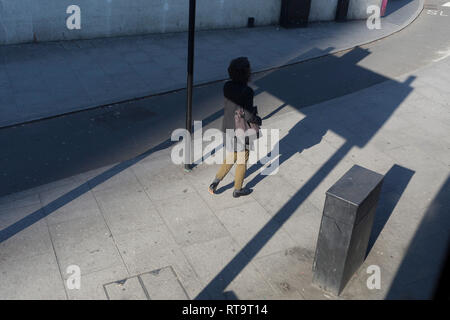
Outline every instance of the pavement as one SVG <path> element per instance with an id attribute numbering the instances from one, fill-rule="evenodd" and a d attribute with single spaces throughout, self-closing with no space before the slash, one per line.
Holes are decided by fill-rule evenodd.
<path id="1" fill-rule="evenodd" d="M 185 88 L 186 76 L 187 33 L 182 33 L 72 41 L 67 41 L 0 46 L 0 128 L 68 113 Z M 390 0 L 386 15 L 382 20 L 382 29 L 369 31 L 364 21 L 313 23 L 307 28 L 287 30 L 273 26 L 249 29 L 218 30 L 197 32 L 196 42 L 195 85 L 228 78 L 226 72 L 229 61 L 234 57 L 244 55 L 249 57 L 254 71 L 261 71 L 314 58 L 347 49 L 388 36 L 406 27 L 422 11 L 424 0 Z"/>
<path id="2" fill-rule="evenodd" d="M 217 195 L 210 195 L 206 190 L 219 166 L 204 163 L 197 165 L 191 173 L 186 173 L 170 159 L 171 148 L 163 147 L 133 159 L 0 198 L 0 249 L 1 299 L 218 299 L 419 299 L 431 297 L 450 232 L 449 212 L 450 208 L 450 93 L 449 89 L 450 59 L 446 58 L 418 70 L 353 93 L 298 110 L 292 99 L 285 102 L 290 111 L 266 117 L 263 128 L 280 130 L 280 166 L 277 175 L 260 176 L 258 164 L 249 168 L 246 183 L 255 190 L 249 197 L 232 199 L 232 174 L 223 181 Z M 355 163 L 385 175 L 385 180 L 366 259 L 338 298 L 311 285 L 312 263 L 326 191 Z M 366 285 L 370 265 L 380 266 L 382 288 L 370 290 Z M 69 289 L 67 282 L 71 274 L 67 268 L 74 265 L 81 269 L 81 289 Z M 280 99 L 284 98 L 280 92 L 271 92 Z M 266 99 L 266 104 L 274 104 L 274 100 Z"/>

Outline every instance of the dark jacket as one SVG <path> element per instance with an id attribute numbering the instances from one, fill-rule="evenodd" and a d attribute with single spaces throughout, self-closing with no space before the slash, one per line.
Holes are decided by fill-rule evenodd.
<path id="1" fill-rule="evenodd" d="M 254 95 L 254 91 L 247 84 L 231 81 L 225 83 L 223 90 L 224 94 L 224 116 L 223 121 L 222 130 L 225 134 L 226 129 L 235 129 L 235 121 L 234 117 L 236 109 L 240 107 L 244 108 L 245 119 L 250 122 L 258 123 L 259 120 L 256 113 L 256 109 L 253 104 Z"/>

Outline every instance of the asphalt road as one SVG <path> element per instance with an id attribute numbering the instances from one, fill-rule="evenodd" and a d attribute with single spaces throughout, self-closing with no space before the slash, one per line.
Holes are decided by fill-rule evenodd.
<path id="1" fill-rule="evenodd" d="M 51 182 L 103 166 L 130 159 L 158 145 L 169 137 L 174 129 L 184 127 L 185 107 L 185 90 L 173 93 L 77 113 L 13 127 L 0 129 L 0 144 L 2 148 L 0 160 L 0 196 L 16 192 Z M 299 109 L 360 90 L 412 71 L 450 55 L 450 7 L 441 7 L 445 0 L 428 0 L 424 11 L 409 27 L 387 38 L 351 50 L 254 75 L 252 84 L 257 94 L 256 100 L 261 116 L 267 117 L 295 109 Z M 222 82 L 194 88 L 194 120 L 205 120 L 209 127 L 219 127 L 222 103 Z"/>

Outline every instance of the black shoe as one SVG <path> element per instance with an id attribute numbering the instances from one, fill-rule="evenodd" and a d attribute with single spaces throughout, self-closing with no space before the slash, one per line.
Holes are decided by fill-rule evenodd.
<path id="1" fill-rule="evenodd" d="M 220 181 L 220 180 L 215 179 L 211 185 L 209 186 L 208 191 L 212 194 L 214 194 Z"/>
<path id="2" fill-rule="evenodd" d="M 254 190 L 247 188 L 241 188 L 243 189 L 237 190 L 235 189 L 233 193 L 233 197 L 236 198 L 237 198 L 241 196 L 246 196 L 250 194 Z"/>

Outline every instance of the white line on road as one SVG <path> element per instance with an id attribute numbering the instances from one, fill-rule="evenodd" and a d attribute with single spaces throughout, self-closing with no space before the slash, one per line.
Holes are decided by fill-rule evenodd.
<path id="1" fill-rule="evenodd" d="M 441 51 L 437 51 L 437 54 L 442 56 L 438 58 L 437 59 L 433 60 L 433 62 L 437 62 L 444 59 L 448 57 L 450 57 L 450 48 L 446 49 L 448 50 Z"/>

